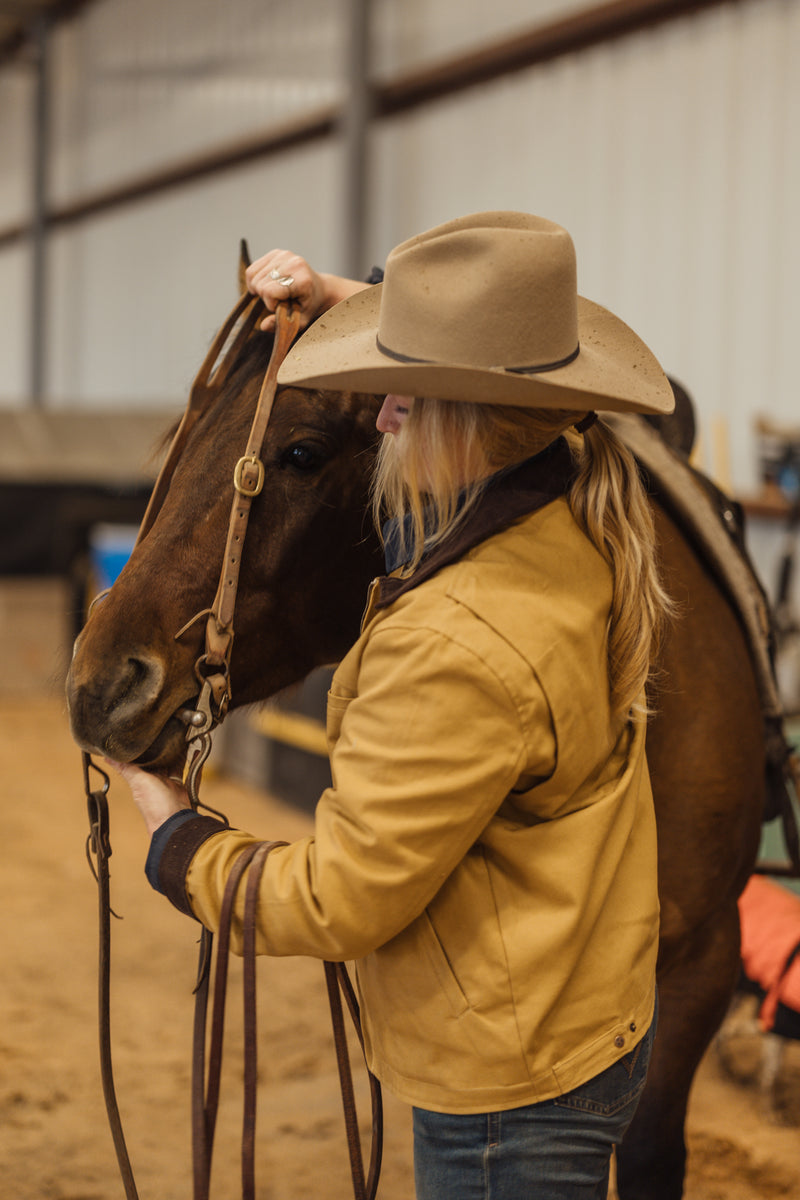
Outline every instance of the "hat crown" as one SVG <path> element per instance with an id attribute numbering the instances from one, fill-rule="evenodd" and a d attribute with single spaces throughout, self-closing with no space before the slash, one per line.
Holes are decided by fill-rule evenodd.
<path id="1" fill-rule="evenodd" d="M 574 355 L 578 347 L 577 269 L 573 241 L 565 229 L 545 219 L 521 213 L 492 212 L 450 222 L 400 244 L 387 258 L 377 335 L 381 350 L 402 360 L 457 365 L 481 369 L 534 370 L 552 367 Z"/>
<path id="2" fill-rule="evenodd" d="M 675 407 L 671 386 L 654 355 L 634 331 L 607 309 L 577 294 L 575 251 L 570 235 L 559 225 L 528 213 L 490 212 L 464 216 L 400 244 L 388 257 L 383 283 L 355 293 L 320 316 L 291 349 L 278 372 L 279 384 L 347 391 L 414 395 L 449 401 L 587 412 L 596 409 L 666 414 Z"/>

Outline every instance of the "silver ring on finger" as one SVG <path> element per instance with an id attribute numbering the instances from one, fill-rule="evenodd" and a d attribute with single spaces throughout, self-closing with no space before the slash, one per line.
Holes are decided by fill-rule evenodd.
<path id="1" fill-rule="evenodd" d="M 288 274 L 285 275 L 276 269 L 273 269 L 270 273 L 270 279 L 290 290 L 295 281 L 294 282 L 294 277 Z"/>

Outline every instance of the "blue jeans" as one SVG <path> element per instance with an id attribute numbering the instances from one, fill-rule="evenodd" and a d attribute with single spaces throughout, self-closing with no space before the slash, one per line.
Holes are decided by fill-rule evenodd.
<path id="1" fill-rule="evenodd" d="M 633 1117 L 644 1086 L 656 1024 L 655 1019 L 649 1031 L 629 1054 L 583 1085 L 555 1099 L 505 1111 L 472 1115 L 435 1113 L 415 1108 L 413 1114 L 416 1200 L 606 1200 L 612 1149 L 621 1141 Z"/>

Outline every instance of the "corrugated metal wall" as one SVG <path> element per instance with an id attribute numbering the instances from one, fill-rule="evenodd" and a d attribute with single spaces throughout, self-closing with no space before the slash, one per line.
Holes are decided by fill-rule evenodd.
<path id="1" fill-rule="evenodd" d="M 375 27 L 374 50 L 374 70 L 377 78 L 388 78 L 399 72 L 413 71 L 452 55 L 471 52 L 487 42 L 525 32 L 535 25 L 541 25 L 592 7 L 586 0 L 491 0 L 491 4 L 485 0 L 372 0 Z"/>
<path id="2" fill-rule="evenodd" d="M 369 256 L 379 263 L 397 240 L 450 216 L 483 208 L 510 207 L 539 212 L 566 224 L 578 244 L 581 289 L 632 323 L 697 398 L 707 465 L 739 490 L 751 491 L 757 473 L 751 426 L 760 411 L 787 422 L 798 418 L 792 357 L 800 311 L 796 285 L 800 268 L 800 163 L 796 143 L 800 119 L 800 0 L 736 0 L 375 122 L 371 137 Z M 48 404 L 179 404 L 214 326 L 232 301 L 237 240 L 245 234 L 256 252 L 277 244 L 296 248 L 323 267 L 340 270 L 344 196 L 341 138 L 330 137 L 57 229 L 50 238 Z M 347 0 L 228 0 L 223 6 L 211 0 L 102 0 L 53 35 L 54 144 L 51 165 L 51 200 L 63 204 L 225 143 L 343 101 Z M 573 1 L 379 0 L 374 5 L 374 74 L 382 80 L 587 6 Z M 27 102 L 32 83 L 20 65 L 0 69 L 0 228 L 25 217 L 30 153 Z M 16 241 L 0 247 L 0 400 L 25 404 L 27 248 Z"/>
<path id="3" fill-rule="evenodd" d="M 31 167 L 31 142 L 33 127 L 32 104 L 33 91 L 30 71 L 14 63 L 0 72 L 0 226 L 21 219 L 29 202 Z M 28 340 L 28 330 L 30 257 L 24 244 L 16 243 L 0 251 L 0 404 L 21 402 L 27 385 L 25 348 Z"/>
<path id="4" fill-rule="evenodd" d="M 795 294 L 800 269 L 800 167 L 800 5 L 792 0 L 758 0 L 726 6 L 544 65 L 382 124 L 375 133 L 375 244 L 384 245 L 463 210 L 508 206 L 551 215 L 569 228 L 577 242 L 580 289 L 626 318 L 652 345 L 668 369 L 694 393 L 702 414 L 709 465 L 743 489 L 753 486 L 755 465 L 751 435 L 754 414 L 763 410 L 784 421 L 800 420 L 793 357 L 800 306 Z"/>
<path id="5" fill-rule="evenodd" d="M 345 21 L 343 0 L 224 0 L 105 0 L 88 10 L 85 17 L 58 30 L 55 40 L 55 93 L 64 99 L 55 108 L 53 200 L 65 201 L 175 161 L 342 99 Z"/>

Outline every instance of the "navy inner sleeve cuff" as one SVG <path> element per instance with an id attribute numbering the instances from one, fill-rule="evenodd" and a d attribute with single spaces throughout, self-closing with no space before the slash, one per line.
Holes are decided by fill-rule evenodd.
<path id="1" fill-rule="evenodd" d="M 152 837 L 145 867 L 145 874 L 152 887 L 157 891 L 166 894 L 159 881 L 159 870 L 163 853 L 170 838 L 175 831 L 188 821 L 198 819 L 198 813 L 191 808 L 187 808 L 173 814 L 164 823 L 158 827 Z"/>

